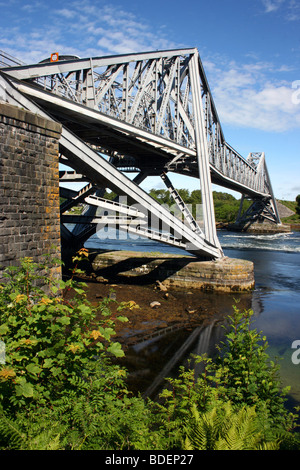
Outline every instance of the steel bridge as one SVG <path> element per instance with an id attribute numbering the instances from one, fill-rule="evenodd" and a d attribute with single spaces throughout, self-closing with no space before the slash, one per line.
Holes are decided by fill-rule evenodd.
<path id="1" fill-rule="evenodd" d="M 240 205 L 239 221 L 253 222 L 259 218 L 281 224 L 263 152 L 253 152 L 245 159 L 226 142 L 202 63 L 196 48 L 88 58 L 53 55 L 48 59 L 33 65 L 23 65 L 0 50 L 0 90 L 5 100 L 62 124 L 62 133 L 60 141 L 60 162 L 73 170 L 60 172 L 60 182 L 79 181 L 84 184 L 80 192 L 61 187 L 61 195 L 66 200 L 61 206 L 62 238 L 82 244 L 101 227 L 114 225 L 130 233 L 179 247 L 201 258 L 212 259 L 222 258 L 223 254 L 217 235 L 212 190 L 212 183 L 240 192 L 243 200 L 247 198 L 254 202 L 245 213 Z M 202 220 L 195 219 L 171 182 L 173 172 L 198 179 L 202 198 Z M 173 198 L 177 214 L 160 204 L 139 186 L 146 177 L 159 175 Z M 86 207 L 81 215 L 71 215 L 70 209 L 80 203 Z M 107 188 L 118 195 L 113 202 L 103 198 Z M 75 223 L 75 229 L 70 232 L 68 223 Z"/>

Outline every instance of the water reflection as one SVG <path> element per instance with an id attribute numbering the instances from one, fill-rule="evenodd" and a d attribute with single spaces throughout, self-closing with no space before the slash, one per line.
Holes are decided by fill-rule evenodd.
<path id="1" fill-rule="evenodd" d="M 295 366 L 288 360 L 289 348 L 286 339 L 286 320 L 280 314 L 274 322 L 274 309 L 271 316 L 268 316 L 268 294 L 263 294 L 259 288 L 256 292 L 232 296 L 200 293 L 200 295 L 194 294 L 193 305 L 201 300 L 202 308 L 205 304 L 208 311 L 214 312 L 194 328 L 182 325 L 174 325 L 164 328 L 156 328 L 153 332 L 133 336 L 134 341 L 130 344 L 130 337 L 127 341 L 126 355 L 123 362 L 129 372 L 128 383 L 129 388 L 136 393 L 140 393 L 144 398 L 149 397 L 156 400 L 158 395 L 166 384 L 166 378 L 177 376 L 180 365 L 193 366 L 196 376 L 203 371 L 203 364 L 191 362 L 191 356 L 205 354 L 213 358 L 218 351 L 216 346 L 224 340 L 228 315 L 233 313 L 232 305 L 236 303 L 241 311 L 252 309 L 254 313 L 252 326 L 259 331 L 268 329 L 270 338 L 270 345 L 267 351 L 272 358 L 279 356 L 284 359 L 282 366 L 284 367 L 283 386 L 294 384 L 288 402 L 290 408 L 300 403 L 298 383 L 295 385 Z M 273 344 L 273 335 L 276 335 L 276 348 Z M 279 302 L 278 307 L 281 312 L 282 307 Z M 282 342 L 277 339 L 281 334 Z"/>
<path id="2" fill-rule="evenodd" d="M 192 354 L 213 354 L 216 343 L 221 337 L 221 324 L 214 321 L 205 326 L 199 326 L 191 330 L 182 328 L 176 331 L 161 333 L 145 341 L 132 346 L 126 350 L 126 354 L 125 358 L 122 362 L 127 368 L 129 372 L 128 382 L 129 388 L 136 392 L 140 392 L 144 398 L 148 397 L 155 398 L 165 383 L 165 378 L 176 376 L 180 365 L 186 364 L 187 358 Z"/>
<path id="3" fill-rule="evenodd" d="M 291 404 L 300 404 L 300 365 L 293 364 L 291 360 L 291 345 L 294 340 L 300 340 L 300 232 L 271 235 L 257 235 L 229 233 L 225 231 L 218 234 L 220 242 L 227 257 L 250 260 L 254 263 L 256 290 L 251 294 L 238 295 L 240 302 L 238 307 L 242 310 L 252 308 L 254 312 L 254 328 L 266 335 L 269 345 L 268 353 L 272 358 L 279 357 L 283 385 L 291 385 L 289 400 Z M 211 354 L 218 340 L 219 328 L 227 315 L 231 313 L 236 295 L 202 294 L 191 296 L 186 305 L 192 302 L 196 309 L 199 304 L 212 315 L 192 328 L 181 324 L 161 332 L 153 336 L 143 337 L 142 332 L 139 336 L 139 344 L 128 343 L 126 353 L 127 366 L 130 373 L 130 382 L 132 389 L 145 394 L 155 380 L 159 381 L 163 370 L 170 371 L 170 374 L 175 374 L 181 361 L 185 361 L 190 352 L 200 350 Z M 149 240 L 137 240 L 128 245 L 128 240 L 122 245 L 117 244 L 109 245 L 109 249 L 127 249 L 152 252 L 161 251 L 179 254 L 178 250 L 164 247 Z M 189 345 L 181 359 L 179 353 L 185 342 Z M 97 239 L 89 239 L 90 246 L 97 248 Z M 195 334 L 194 341 L 190 341 L 194 329 L 198 330 Z M 101 249 L 107 247 L 101 240 Z"/>
<path id="4" fill-rule="evenodd" d="M 152 333 L 140 338 L 138 341 L 127 348 L 125 357 L 122 362 L 126 367 L 129 372 L 128 382 L 129 388 L 135 392 L 141 393 L 144 398 L 149 397 L 155 399 L 162 388 L 166 383 L 165 379 L 169 377 L 174 377 L 178 374 L 179 366 L 184 365 L 194 368 L 196 377 L 201 371 L 202 364 L 195 364 L 189 359 L 195 355 L 200 355 L 207 354 L 210 358 L 216 354 L 217 350 L 216 346 L 224 339 L 225 331 L 223 327 L 226 323 L 226 315 L 219 315 L 214 318 L 204 320 L 201 325 L 194 328 L 177 327 L 159 329 Z"/>

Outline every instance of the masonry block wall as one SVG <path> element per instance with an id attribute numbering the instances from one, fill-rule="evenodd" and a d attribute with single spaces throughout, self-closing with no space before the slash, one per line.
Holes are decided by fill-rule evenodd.
<path id="1" fill-rule="evenodd" d="M 20 259 L 24 257 L 31 257 L 36 262 L 44 262 L 43 254 L 54 254 L 60 258 L 60 227 L 58 142 L 61 131 L 61 125 L 22 109 L 5 103 L 0 103 L 0 278 L 4 268 L 10 265 L 17 265 Z M 54 269 L 55 276 L 60 276 L 60 269 Z"/>

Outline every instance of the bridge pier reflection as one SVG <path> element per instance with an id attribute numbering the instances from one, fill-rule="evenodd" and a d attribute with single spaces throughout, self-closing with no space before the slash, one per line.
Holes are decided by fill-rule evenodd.
<path id="1" fill-rule="evenodd" d="M 169 377 L 177 377 L 180 365 L 193 370 L 196 377 L 204 371 L 204 363 L 195 361 L 194 356 L 206 355 L 213 359 L 218 353 L 217 346 L 225 337 L 227 321 L 227 316 L 232 314 L 233 295 L 226 299 L 224 296 L 202 294 L 202 304 L 208 312 L 207 318 L 192 326 L 187 324 L 172 325 L 164 328 L 157 328 L 145 334 L 140 329 L 141 325 L 135 325 L 137 332 L 131 331 L 131 337 L 122 338 L 118 335 L 118 340 L 125 344 L 125 358 L 120 360 L 120 364 L 126 367 L 128 371 L 128 387 L 135 393 L 140 393 L 145 398 L 157 399 L 163 388 L 168 386 L 165 379 Z M 241 310 L 253 308 L 255 315 L 259 315 L 263 308 L 261 304 L 257 302 L 257 297 L 253 294 L 242 294 L 238 306 Z"/>

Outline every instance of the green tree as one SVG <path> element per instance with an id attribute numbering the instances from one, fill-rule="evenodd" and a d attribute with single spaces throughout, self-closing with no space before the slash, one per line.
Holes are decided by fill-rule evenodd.
<path id="1" fill-rule="evenodd" d="M 191 193 L 190 197 L 190 201 L 188 201 L 192 204 L 201 204 L 202 202 L 202 197 L 201 190 L 193 190 Z"/>
<path id="2" fill-rule="evenodd" d="M 163 204 L 172 205 L 174 202 L 168 190 L 164 189 L 151 189 L 149 193 L 151 197 L 152 197 L 156 200 L 161 204 Z"/>

